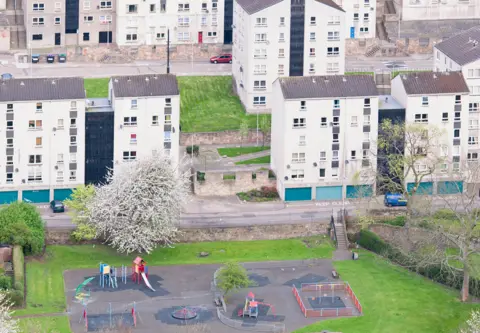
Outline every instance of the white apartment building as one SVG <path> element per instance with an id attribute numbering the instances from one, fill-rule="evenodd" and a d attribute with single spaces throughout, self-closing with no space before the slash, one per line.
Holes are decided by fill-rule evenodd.
<path id="1" fill-rule="evenodd" d="M 432 177 L 425 178 L 417 192 L 426 194 L 441 193 L 454 193 L 463 187 L 457 174 L 461 169 L 461 163 L 473 158 L 478 159 L 478 154 L 480 149 L 478 133 L 478 119 L 475 124 L 470 122 L 469 113 L 469 90 L 461 72 L 419 72 L 399 75 L 392 80 L 391 87 L 391 94 L 406 110 L 405 123 L 418 123 L 427 125 L 443 132 L 441 138 L 437 136 L 435 145 L 439 150 L 438 154 L 442 154 L 445 158 L 445 162 L 438 166 L 432 165 L 428 155 L 417 167 L 420 171 L 429 168 L 436 168 Z M 407 183 L 407 189 L 412 187 L 414 183 Z M 409 178 L 407 174 L 407 182 Z"/>
<path id="2" fill-rule="evenodd" d="M 63 200 L 71 194 L 72 189 L 84 183 L 85 147 L 85 94 L 83 78 L 53 78 L 17 79 L 3 80 L 0 84 L 0 110 L 1 114 L 0 127 L 4 133 L 1 140 L 5 153 L 0 155 L 0 163 L 4 168 L 4 172 L 0 179 L 0 205 L 18 200 L 36 203 L 41 202 L 48 202 L 53 199 Z"/>
<path id="3" fill-rule="evenodd" d="M 286 201 L 313 200 L 338 200 L 374 194 L 376 161 L 375 154 L 378 129 L 378 111 L 379 101 L 377 89 L 372 76 L 365 75 L 353 76 L 336 75 L 331 76 L 281 77 L 274 82 L 273 87 L 272 137 L 271 150 L 271 167 L 277 177 L 277 188 L 281 198 Z"/>
<path id="4" fill-rule="evenodd" d="M 233 65 L 232 69 L 236 91 L 247 111 L 251 113 L 268 113 L 273 109 L 272 84 L 280 76 L 300 76 L 334 74 L 344 74 L 345 62 L 345 12 L 332 0 L 309 0 L 292 2 L 288 0 L 237 0 L 234 2 L 233 19 Z"/>
<path id="5" fill-rule="evenodd" d="M 170 30 L 170 45 L 181 44 L 210 44 L 223 43 L 224 0 L 211 0 L 193 1 L 185 0 L 179 1 L 155 0 L 116 0 L 117 8 L 116 41 L 119 46 L 140 45 L 167 45 L 167 31 Z"/>
<path id="6" fill-rule="evenodd" d="M 346 22 L 346 38 L 376 38 L 376 12 L 377 6 L 376 1 L 372 0 L 335 0 L 336 3 L 345 10 L 346 14 L 345 24 Z"/>
<path id="7" fill-rule="evenodd" d="M 397 11 L 401 13 L 401 19 L 405 21 L 426 20 L 438 20 L 471 19 L 478 19 L 480 16 L 480 2 L 477 0 L 400 0 L 398 1 L 394 1 Z"/>
<path id="8" fill-rule="evenodd" d="M 132 161 L 162 151 L 170 155 L 173 161 L 179 161 L 179 139 L 180 133 L 179 129 L 180 101 L 179 91 L 176 76 L 169 74 L 156 75 L 119 76 L 111 78 L 109 84 L 109 97 L 114 113 L 114 167 L 120 163 Z"/>

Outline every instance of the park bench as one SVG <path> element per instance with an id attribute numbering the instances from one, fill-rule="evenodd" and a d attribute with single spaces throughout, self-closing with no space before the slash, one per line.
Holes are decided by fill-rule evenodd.
<path id="1" fill-rule="evenodd" d="M 339 277 L 339 275 L 337 271 L 335 270 L 332 271 L 332 276 L 334 279 L 338 279 Z"/>

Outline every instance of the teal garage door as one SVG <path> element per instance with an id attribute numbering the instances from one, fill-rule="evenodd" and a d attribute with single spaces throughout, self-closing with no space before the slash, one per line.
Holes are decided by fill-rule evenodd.
<path id="1" fill-rule="evenodd" d="M 50 195 L 49 194 L 49 190 L 35 190 L 31 191 L 23 191 L 22 194 L 22 200 L 26 202 L 33 203 L 47 203 L 51 200 L 49 200 Z"/>
<path id="2" fill-rule="evenodd" d="M 304 201 L 311 200 L 312 198 L 312 190 L 309 186 L 304 188 L 289 188 L 285 189 L 285 201 Z"/>
<path id="3" fill-rule="evenodd" d="M 372 185 L 348 185 L 346 189 L 346 198 L 351 199 L 370 197 L 373 195 Z"/>
<path id="4" fill-rule="evenodd" d="M 433 193 L 433 182 L 423 182 L 421 183 L 420 183 L 418 188 L 416 192 L 416 194 L 423 195 L 432 195 Z M 413 183 L 408 183 L 407 185 L 407 189 L 410 194 L 415 184 Z"/>
<path id="5" fill-rule="evenodd" d="M 342 186 L 326 186 L 322 187 L 316 187 L 316 200 L 341 200 L 342 198 Z"/>
<path id="6" fill-rule="evenodd" d="M 18 192 L 16 191 L 8 191 L 4 192 L 0 192 L 0 204 L 9 204 L 13 202 L 18 201 Z"/>
<path id="7" fill-rule="evenodd" d="M 73 189 L 55 189 L 54 192 L 54 200 L 65 201 L 63 200 L 69 199 L 73 191 Z"/>
<path id="8" fill-rule="evenodd" d="M 450 181 L 446 181 L 444 182 L 438 182 L 437 187 L 437 193 L 440 194 L 454 194 L 463 193 L 463 182 L 459 181 L 459 182 Z"/>

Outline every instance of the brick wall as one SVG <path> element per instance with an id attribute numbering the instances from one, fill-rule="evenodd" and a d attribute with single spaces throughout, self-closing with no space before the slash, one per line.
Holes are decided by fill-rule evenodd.
<path id="1" fill-rule="evenodd" d="M 239 171 L 235 172 L 235 179 L 223 179 L 223 172 L 207 172 L 205 175 L 205 181 L 198 181 L 195 175 L 194 190 L 196 196 L 225 196 L 234 195 L 239 192 L 245 192 L 254 189 L 259 189 L 263 186 L 276 186 L 276 180 L 268 179 L 268 171 L 261 170 L 259 171 L 255 171 L 256 179 L 252 179 L 252 171 Z"/>
<path id="2" fill-rule="evenodd" d="M 211 132 L 187 133 L 181 133 L 180 138 L 180 145 L 185 146 L 192 145 L 192 143 L 196 145 L 211 145 L 234 144 L 242 144 L 242 138 L 238 130 L 227 130 L 229 131 Z M 257 143 L 257 134 L 256 130 L 250 130 L 248 136 L 243 139 L 243 143 Z M 259 130 L 258 135 L 258 140 L 261 144 L 263 141 L 263 135 Z M 270 144 L 270 134 L 265 139 L 265 144 Z"/>

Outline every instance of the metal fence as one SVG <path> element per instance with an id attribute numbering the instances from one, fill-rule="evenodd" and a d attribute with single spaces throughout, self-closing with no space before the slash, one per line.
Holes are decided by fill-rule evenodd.
<path id="1" fill-rule="evenodd" d="M 232 328 L 248 331 L 267 332 L 281 333 L 285 332 L 285 325 L 280 323 L 266 323 L 256 322 L 254 326 L 246 326 L 243 321 L 233 319 L 225 316 L 221 308 L 217 308 L 217 314 L 220 321 L 224 324 Z"/>

